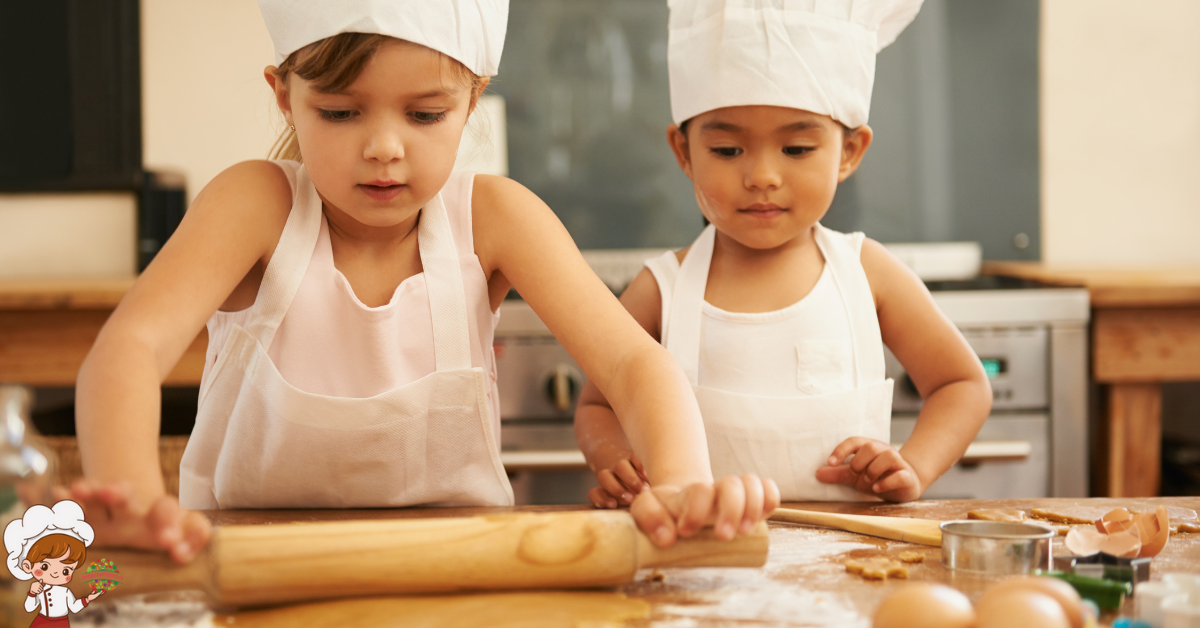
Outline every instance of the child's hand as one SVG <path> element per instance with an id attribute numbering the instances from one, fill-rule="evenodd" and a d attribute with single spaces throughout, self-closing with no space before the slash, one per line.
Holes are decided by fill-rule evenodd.
<path id="1" fill-rule="evenodd" d="M 589 491 L 589 499 L 595 508 L 615 508 L 632 504 L 636 496 L 640 494 L 643 488 L 649 484 L 642 463 L 632 451 L 613 452 L 607 456 L 608 452 L 597 451 L 593 453 L 593 459 L 597 461 L 593 468 L 599 485 Z"/>
<path id="2" fill-rule="evenodd" d="M 98 589 L 86 597 L 89 603 L 104 593 L 104 589 Z"/>
<path id="3" fill-rule="evenodd" d="M 54 489 L 57 499 L 72 499 L 83 508 L 86 520 L 94 529 L 97 546 L 126 547 L 167 551 L 176 562 L 185 563 L 193 559 L 208 542 L 211 532 L 209 521 L 200 512 L 183 510 L 174 496 L 164 494 L 147 507 L 135 502 L 128 483 L 100 486 L 86 480 L 79 480 L 68 490 L 59 486 Z"/>
<path id="4" fill-rule="evenodd" d="M 41 592 L 44 587 L 43 583 L 35 580 L 31 585 L 30 591 L 30 595 L 37 595 Z"/>
<path id="5" fill-rule="evenodd" d="M 634 501 L 630 510 L 639 527 L 646 532 L 654 544 L 660 547 L 670 547 L 676 539 L 694 536 L 700 529 L 710 524 L 714 526 L 718 538 L 731 541 L 738 533 L 749 534 L 758 521 L 768 516 L 780 503 L 779 491 L 773 480 L 760 480 L 756 475 L 749 474 L 741 477 L 731 476 L 723 478 L 712 484 L 697 483 L 682 488 L 664 485 L 652 487 L 646 486 Z"/>
<path id="6" fill-rule="evenodd" d="M 894 447 L 887 443 L 861 437 L 851 437 L 837 446 L 828 460 L 828 466 L 818 469 L 816 476 L 818 481 L 829 484 L 843 484 L 852 487 L 860 492 L 881 497 L 890 501 L 902 502 L 916 500 L 923 492 L 920 479 L 913 468 Z M 852 454 L 853 458 L 845 462 Z"/>

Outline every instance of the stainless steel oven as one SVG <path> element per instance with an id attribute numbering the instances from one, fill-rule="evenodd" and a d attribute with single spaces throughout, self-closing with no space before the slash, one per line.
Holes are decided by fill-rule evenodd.
<path id="1" fill-rule="evenodd" d="M 936 303 L 959 328 L 979 356 L 991 380 L 994 396 L 993 412 L 961 461 L 926 491 L 925 498 L 969 498 L 986 499 L 1087 495 L 1087 349 L 1088 297 L 1085 289 L 1053 287 L 1022 280 L 982 276 L 968 281 L 928 281 Z M 519 503 L 586 503 L 586 493 L 595 483 L 574 441 L 572 419 L 575 402 L 586 377 L 523 300 L 505 300 L 495 338 L 502 419 L 501 452 Z M 892 443 L 901 445 L 914 428 L 922 401 L 897 360 L 887 352 L 887 372 L 896 382 L 893 406 Z M 654 251 L 586 253 L 592 266 L 614 290 L 619 290 Z"/>

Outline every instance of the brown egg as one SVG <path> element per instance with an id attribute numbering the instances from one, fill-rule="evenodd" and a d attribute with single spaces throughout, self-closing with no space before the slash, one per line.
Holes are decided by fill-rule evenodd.
<path id="1" fill-rule="evenodd" d="M 1059 602 L 1053 597 L 1044 593 L 1022 588 L 1010 588 L 993 592 L 989 590 L 980 599 L 976 607 L 978 620 L 976 628 L 1071 628 L 1071 623 Z"/>
<path id="2" fill-rule="evenodd" d="M 876 611 L 873 620 L 873 628 L 974 628 L 977 619 L 968 597 L 947 585 L 916 583 L 905 586 L 884 599 Z"/>
<path id="3" fill-rule="evenodd" d="M 1068 619 L 1072 628 L 1082 628 L 1084 624 L 1083 607 L 1081 597 L 1073 587 L 1065 582 L 1052 577 L 1024 575 L 1011 577 L 1000 581 L 986 590 L 985 596 L 994 595 L 1005 590 L 1016 589 L 1029 590 L 1048 595 L 1056 600 L 1062 608 Z"/>

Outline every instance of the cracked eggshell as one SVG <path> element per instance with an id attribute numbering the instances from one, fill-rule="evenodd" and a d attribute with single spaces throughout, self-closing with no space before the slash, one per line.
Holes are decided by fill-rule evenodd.
<path id="1" fill-rule="evenodd" d="M 1160 553 L 1167 543 L 1170 533 L 1170 525 L 1168 512 L 1165 506 L 1159 506 L 1155 512 L 1138 513 L 1135 517 L 1138 532 L 1142 546 L 1138 552 L 1138 557 L 1152 557 Z"/>
<path id="2" fill-rule="evenodd" d="M 1100 552 L 1100 545 L 1108 536 L 1101 531 L 1084 527 L 1071 529 L 1067 534 L 1064 541 L 1065 546 L 1076 556 L 1089 556 Z"/>
<path id="3" fill-rule="evenodd" d="M 976 614 L 969 600 L 963 593 L 945 585 L 924 583 L 906 585 L 884 599 L 874 614 L 872 626 L 876 628 L 974 628 L 976 624 Z"/>
<path id="4" fill-rule="evenodd" d="M 1123 508 L 1117 508 L 1104 515 L 1101 519 L 1096 521 L 1096 526 L 1099 531 L 1107 534 L 1111 534 L 1129 529 L 1135 525 L 1133 517 L 1127 509 Z"/>
<path id="5" fill-rule="evenodd" d="M 1134 530 L 1128 530 L 1117 532 L 1109 535 L 1100 542 L 1099 549 L 1103 553 L 1118 557 L 1136 557 L 1141 549 L 1142 544 L 1139 534 Z"/>

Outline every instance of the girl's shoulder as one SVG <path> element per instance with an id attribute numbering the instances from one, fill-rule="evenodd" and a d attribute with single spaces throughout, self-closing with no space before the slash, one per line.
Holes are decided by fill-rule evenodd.
<path id="1" fill-rule="evenodd" d="M 222 231 L 245 247 L 253 249 L 264 263 L 269 260 L 290 215 L 296 174 L 301 166 L 295 162 L 275 162 L 264 160 L 252 160 L 238 163 L 226 169 L 213 178 L 199 193 L 187 211 L 193 222 L 210 225 L 209 232 Z"/>

